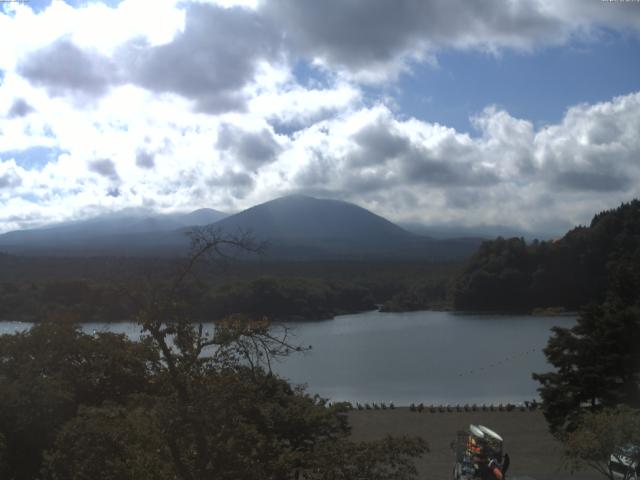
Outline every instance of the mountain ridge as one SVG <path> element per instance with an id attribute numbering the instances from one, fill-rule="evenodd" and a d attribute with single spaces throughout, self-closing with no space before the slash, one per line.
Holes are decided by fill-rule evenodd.
<path id="1" fill-rule="evenodd" d="M 413 237 L 414 235 L 379 215 L 352 203 L 333 199 L 320 199 L 303 195 L 290 195 L 271 200 L 254 206 L 216 222 L 216 226 L 226 230 L 250 228 L 255 236 L 267 238 L 338 238 L 361 237 L 363 230 L 374 231 L 380 237 Z"/>
<path id="2" fill-rule="evenodd" d="M 85 256 L 105 255 L 144 256 L 173 256 L 186 253 L 189 246 L 188 233 L 193 226 L 206 226 L 227 235 L 240 231 L 249 232 L 258 241 L 267 241 L 269 245 L 266 256 L 272 259 L 298 260 L 319 259 L 406 259 L 417 258 L 452 259 L 470 255 L 481 242 L 477 239 L 437 240 L 415 234 L 366 209 L 351 203 L 332 199 L 320 199 L 299 194 L 274 199 L 212 222 L 207 222 L 213 212 L 203 208 L 177 217 L 170 215 L 141 218 L 119 217 L 103 220 L 99 218 L 73 224 L 45 229 L 10 232 L 0 236 L 0 249 L 12 253 L 27 254 Z M 181 222 L 180 228 L 172 228 Z"/>

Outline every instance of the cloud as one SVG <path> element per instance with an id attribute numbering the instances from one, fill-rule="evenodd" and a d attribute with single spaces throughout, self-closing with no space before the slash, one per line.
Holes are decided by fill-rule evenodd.
<path id="1" fill-rule="evenodd" d="M 234 199 L 244 199 L 252 190 L 255 185 L 255 181 L 252 176 L 245 172 L 234 171 L 228 168 L 225 172 L 219 175 L 211 177 L 207 182 L 208 186 L 224 189 Z"/>
<path id="2" fill-rule="evenodd" d="M 89 170 L 98 174 L 113 181 L 117 181 L 121 179 L 120 178 L 117 172 L 115 164 L 112 160 L 108 159 L 98 159 L 88 163 Z"/>
<path id="3" fill-rule="evenodd" d="M 10 108 L 8 112 L 8 117 L 10 118 L 23 117 L 35 111 L 33 107 L 22 98 L 17 98 L 13 103 Z"/>
<path id="4" fill-rule="evenodd" d="M 154 154 L 145 150 L 139 150 L 136 155 L 136 165 L 141 168 L 146 169 L 152 169 L 155 165 Z"/>
<path id="5" fill-rule="evenodd" d="M 569 109 L 561 124 L 550 126 L 539 131 L 535 138 L 535 149 L 537 160 L 544 169 L 544 177 L 554 185 L 575 191 L 614 192 L 625 191 L 634 192 L 633 186 L 640 180 L 640 139 L 632 132 L 640 130 L 640 92 L 615 98 L 611 101 L 592 105 L 579 105 Z"/>
<path id="6" fill-rule="evenodd" d="M 83 50 L 64 37 L 52 44 L 29 55 L 18 65 L 18 72 L 35 85 L 45 87 L 52 96 L 74 95 L 81 94 L 86 98 L 94 98 L 105 94 L 109 88 L 119 82 L 116 64 L 109 58 L 98 53 Z"/>
<path id="7" fill-rule="evenodd" d="M 438 53 L 451 49 L 479 50 L 499 56 L 504 49 L 527 51 L 580 38 L 589 41 L 605 30 L 638 29 L 640 12 L 636 5 L 576 1 L 518 0 L 463 2 L 459 0 L 264 1 L 248 7 L 229 7 L 209 2 L 150 2 L 124 0 L 113 8 L 93 2 L 76 8 L 59 1 L 37 14 L 24 4 L 7 7 L 16 13 L 0 14 L 0 43 L 14 42 L 16 48 L 0 50 L 0 112 L 0 151 L 33 153 L 34 146 L 55 150 L 57 159 L 46 157 L 33 168 L 16 156 L 13 169 L 3 163 L 0 230 L 8 228 L 6 218 L 59 219 L 146 204 L 165 211 L 206 206 L 227 210 L 243 208 L 288 192 L 304 192 L 354 201 L 392 219 L 466 223 L 509 223 L 534 226 L 586 221 L 593 212 L 639 194 L 640 179 L 640 94 L 634 93 L 599 103 L 572 106 L 558 123 L 540 126 L 524 114 L 518 118 L 504 108 L 489 105 L 472 118 L 473 131 L 469 134 L 423 119 L 410 118 L 384 96 L 399 86 L 389 82 L 418 62 L 437 62 Z M 149 15 L 153 6 L 154 21 L 140 21 L 140 15 Z M 383 82 L 372 89 L 360 82 Z M 155 22 L 156 8 L 163 20 Z"/>
<path id="8" fill-rule="evenodd" d="M 156 8 L 162 22 L 132 21 L 151 7 L 140 2 L 125 1 L 113 8 L 98 4 L 91 4 L 78 8 L 54 4 L 39 14 L 23 14 L 5 22 L 8 31 L 16 37 L 23 28 L 44 30 L 35 40 L 23 39 L 25 45 L 4 60 L 0 56 L 0 66 L 17 62 L 19 72 L 35 85 L 44 86 L 51 95 L 79 95 L 85 100 L 102 96 L 117 84 L 132 83 L 155 93 L 174 93 L 192 101 L 196 111 L 214 114 L 246 110 L 250 105 L 259 109 L 254 88 L 263 66 L 290 68 L 297 63 L 316 64 L 333 82 L 337 78 L 368 82 L 389 80 L 410 69 L 414 62 L 437 62 L 438 52 L 448 49 L 480 50 L 499 54 L 503 49 L 532 50 L 541 46 L 565 43 L 574 37 L 591 38 L 604 29 L 640 29 L 640 15 L 635 5 L 609 5 L 605 2 L 494 0 L 479 0 L 471 3 L 461 0 L 404 0 L 393 2 L 382 0 L 328 1 L 298 0 L 273 0 L 258 3 L 254 8 L 242 6 L 231 7 L 201 2 L 164 2 Z M 287 114 L 286 107 L 274 116 L 281 129 L 294 131 L 334 114 L 336 97 L 323 107 L 317 100 L 315 111 L 300 116 Z M 300 96 L 295 88 L 289 88 L 286 97 L 290 105 L 302 97 L 311 98 L 313 90 L 310 86 Z M 344 88 L 339 95 L 349 94 Z"/>
<path id="9" fill-rule="evenodd" d="M 280 0 L 263 3 L 263 13 L 276 21 L 286 33 L 288 48 L 302 57 L 310 58 L 329 68 L 345 71 L 356 78 L 368 81 L 377 81 L 391 77 L 409 69 L 411 61 L 425 61 L 436 62 L 435 57 L 440 50 L 451 48 L 497 52 L 503 49 L 531 50 L 540 46 L 565 43 L 574 35 L 588 36 L 590 32 L 602 28 L 640 28 L 640 15 L 635 5 L 606 5 L 607 2 L 586 2 L 577 0 L 565 2 L 506 0 L 479 0 L 472 2 L 461 0 L 403 0 L 390 2 L 386 0 L 358 0 L 347 2 L 339 0 Z"/>
<path id="10" fill-rule="evenodd" d="M 630 185 L 632 180 L 623 174 L 606 172 L 595 172 L 570 170 L 558 173 L 554 179 L 557 186 L 580 191 L 611 192 L 622 191 L 626 190 Z"/>
<path id="11" fill-rule="evenodd" d="M 402 168 L 403 178 L 407 183 L 426 184 L 440 188 L 452 186 L 489 186 L 494 185 L 500 181 L 496 173 L 478 161 L 464 162 L 457 161 L 454 157 L 444 157 L 440 153 L 443 149 L 436 149 L 432 151 L 415 148 L 403 160 Z"/>
<path id="12" fill-rule="evenodd" d="M 290 135 L 314 124 L 331 118 L 362 103 L 361 92 L 354 86 L 344 82 L 331 83 L 323 88 L 314 86 L 304 87 L 295 82 L 294 78 L 287 78 L 290 81 L 282 82 L 275 89 L 264 91 L 252 98 L 249 104 L 249 111 L 268 120 L 276 132 Z"/>
<path id="13" fill-rule="evenodd" d="M 542 39 L 547 42 L 557 40 L 565 35 L 565 28 L 562 20 L 553 16 L 538 2 L 506 1 L 476 1 L 471 3 L 460 0 L 405 0 L 394 2 L 383 0 L 359 0 L 348 2 L 333 0 L 318 2 L 311 0 L 285 0 L 264 3 L 265 14 L 278 21 L 287 33 L 289 47 L 303 56 L 316 59 L 327 65 L 344 69 L 352 73 L 371 78 L 383 77 L 406 69 L 405 58 L 424 59 L 440 48 L 482 48 L 488 50 L 505 47 L 528 48 Z"/>
<path id="14" fill-rule="evenodd" d="M 23 181 L 16 171 L 16 169 L 10 165 L 5 165 L 5 163 L 0 163 L 0 190 L 8 189 L 12 189 L 21 185 Z"/>
<path id="15" fill-rule="evenodd" d="M 352 155 L 350 159 L 350 163 L 355 166 L 362 166 L 374 164 L 379 164 L 404 154 L 410 149 L 411 145 L 407 138 L 399 134 L 388 117 L 386 118 L 379 118 L 373 123 L 365 126 L 353 135 L 352 138 L 360 149 Z"/>
<path id="16" fill-rule="evenodd" d="M 276 160 L 278 154 L 281 148 L 270 131 L 265 128 L 257 132 L 244 131 L 237 127 L 226 123 L 221 125 L 218 131 L 218 136 L 216 147 L 227 154 L 231 161 L 238 162 L 248 169 L 254 171 L 258 170 L 262 166 L 271 163 Z"/>
<path id="17" fill-rule="evenodd" d="M 265 60 L 277 61 L 279 41 L 279 35 L 267 21 L 252 10 L 238 7 L 226 8 L 207 4 L 193 3 L 186 6 L 186 17 L 184 31 L 178 33 L 172 41 L 166 44 L 152 47 L 134 42 L 128 46 L 127 62 L 131 77 L 137 84 L 156 92 L 172 92 L 194 100 L 197 110 L 210 113 L 218 113 L 245 108 L 246 99 L 242 89 L 253 80 L 257 72 L 259 62 Z"/>
<path id="18" fill-rule="evenodd" d="M 508 224 L 529 229 L 560 229 L 569 224 L 584 223 L 595 212 L 640 195 L 640 138 L 640 92 L 596 104 L 578 105 L 568 109 L 561 122 L 536 128 L 530 121 L 513 117 L 507 111 L 489 106 L 472 119 L 478 133 L 472 136 L 441 125 L 401 116 L 381 105 L 353 108 L 302 129 L 286 139 L 275 136 L 264 121 L 247 113 L 223 119 L 207 116 L 197 116 L 176 108 L 172 98 L 140 104 L 139 109 L 149 115 L 142 121 L 132 116 L 138 97 L 127 97 L 127 116 L 102 113 L 112 102 L 106 102 L 94 113 L 101 121 L 94 131 L 68 137 L 56 161 L 32 170 L 19 169 L 11 159 L 0 169 L 5 195 L 0 197 L 4 216 L 22 216 L 23 212 L 42 213 L 41 218 L 62 219 L 87 213 L 86 205 L 95 206 L 90 212 L 151 204 L 160 210 L 191 209 L 207 206 L 224 210 L 241 209 L 292 191 L 353 201 L 395 221 L 419 221 L 443 224 Z M 88 163 L 88 171 L 77 167 L 87 158 L 99 159 Z M 154 168 L 140 168 L 140 164 L 150 163 L 153 157 Z M 108 181 L 96 183 L 95 173 Z M 10 222 L 0 220 L 6 230 Z M 144 91 L 134 91 L 144 99 Z"/>
<path id="19" fill-rule="evenodd" d="M 490 106 L 473 119 L 479 135 L 472 136 L 439 125 L 413 119 L 400 119 L 384 107 L 362 110 L 347 117 L 325 122 L 297 137 L 291 151 L 282 154 L 282 158 L 299 159 L 288 177 L 293 191 L 323 191 L 330 196 L 356 201 L 396 220 L 498 224 L 508 223 L 531 229 L 585 222 L 595 212 L 640 195 L 640 140 L 635 132 L 640 131 L 640 92 L 593 105 L 580 105 L 569 109 L 561 123 L 535 128 L 530 121 L 514 118 L 505 111 Z M 410 200 L 415 202 L 412 208 L 405 207 Z"/>
<path id="20" fill-rule="evenodd" d="M 317 187 L 320 183 L 327 184 L 335 183 L 336 190 L 357 193 L 370 193 L 380 189 L 409 188 L 414 184 L 441 189 L 453 186 L 488 186 L 498 183 L 500 179 L 496 169 L 484 162 L 481 142 L 474 142 L 467 135 L 458 133 L 454 130 L 414 120 L 400 121 L 386 108 L 378 107 L 356 115 L 344 123 L 332 122 L 330 128 L 315 130 L 304 142 L 310 149 L 310 163 L 298 173 L 297 179 L 307 187 Z M 345 125 L 351 122 L 355 124 L 350 127 Z"/>

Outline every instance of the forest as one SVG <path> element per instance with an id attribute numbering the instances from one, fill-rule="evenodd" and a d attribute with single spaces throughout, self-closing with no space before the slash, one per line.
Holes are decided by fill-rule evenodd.
<path id="1" fill-rule="evenodd" d="M 637 300 L 640 290 L 640 201 L 636 199 L 615 209 L 595 214 L 589 226 L 575 227 L 559 240 L 525 242 L 522 238 L 498 239 L 483 243 L 478 250 L 468 261 L 453 283 L 450 293 L 452 307 L 457 310 L 482 311 L 530 312 L 536 309 L 553 308 L 574 311 L 587 304 L 599 304 L 605 301 L 630 304 Z"/>
<path id="2" fill-rule="evenodd" d="M 182 296 L 190 302 L 193 320 L 214 321 L 235 313 L 266 316 L 275 321 L 318 320 L 332 318 L 336 315 L 376 309 L 380 305 L 387 311 L 417 309 L 424 309 L 425 305 L 441 307 L 446 305 L 447 286 L 458 267 L 458 263 L 406 262 L 259 262 L 238 260 L 198 267 L 195 272 L 197 280 L 182 288 Z M 168 282 L 179 267 L 180 259 L 160 259 L 100 257 L 90 258 L 28 257 L 0 254 L 0 320 L 37 321 L 62 315 L 72 317 L 79 321 L 113 322 L 133 319 L 139 306 L 139 296 L 151 279 Z"/>

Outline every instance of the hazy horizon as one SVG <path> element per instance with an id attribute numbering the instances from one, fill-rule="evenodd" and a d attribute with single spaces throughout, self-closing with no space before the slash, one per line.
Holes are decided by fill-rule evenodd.
<path id="1" fill-rule="evenodd" d="M 534 231 L 498 224 L 473 224 L 441 223 L 397 222 L 398 226 L 410 232 L 444 239 L 457 237 L 472 236 L 491 238 L 499 236 L 510 237 L 518 237 L 523 236 L 528 239 L 547 239 L 563 235 L 567 231 Z M 102 212 L 80 218 L 59 222 L 47 222 L 27 228 L 14 230 L 7 232 L 0 231 L 0 236 L 4 233 L 55 228 L 105 221 L 122 219 L 141 220 L 168 219 L 205 212 L 209 212 L 222 215 L 221 219 L 241 213 L 246 210 L 224 212 L 204 206 L 192 210 L 170 211 L 159 211 L 146 207 L 127 207 L 113 211 Z M 196 222 L 192 226 L 205 225 L 208 223 Z M 262 204 L 248 206 L 249 209 Z M 316 199 L 325 200 L 319 197 L 308 197 Z M 284 196 L 263 203 L 268 203 Z M 347 202 L 358 206 L 357 203 Z"/>

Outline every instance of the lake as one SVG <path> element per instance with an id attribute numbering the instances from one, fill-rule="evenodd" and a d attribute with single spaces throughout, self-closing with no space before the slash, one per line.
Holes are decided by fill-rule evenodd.
<path id="1" fill-rule="evenodd" d="M 294 354 L 275 365 L 275 370 L 294 383 L 307 383 L 309 392 L 334 400 L 348 400 L 354 402 L 394 402 L 397 406 L 423 402 L 427 404 L 515 403 L 536 398 L 538 384 L 531 379 L 531 373 L 550 371 L 542 350 L 546 345 L 552 326 L 569 327 L 576 323 L 574 317 L 563 317 L 496 315 L 476 315 L 429 311 L 402 313 L 385 313 L 373 311 L 350 315 L 339 316 L 332 320 L 285 324 L 293 329 L 294 343 L 313 346 L 310 352 Z M 87 332 L 108 331 L 123 333 L 134 339 L 139 336 L 139 326 L 124 322 L 111 324 L 85 323 L 82 328 Z M 0 333 L 8 333 L 29 328 L 30 324 L 17 322 L 0 322 Z"/>

